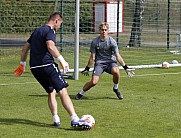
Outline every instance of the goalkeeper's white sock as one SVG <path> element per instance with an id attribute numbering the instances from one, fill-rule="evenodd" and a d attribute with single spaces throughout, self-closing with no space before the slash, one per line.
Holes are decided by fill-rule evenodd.
<path id="1" fill-rule="evenodd" d="M 114 84 L 114 89 L 118 89 L 118 84 Z"/>
<path id="2" fill-rule="evenodd" d="M 86 92 L 83 90 L 82 90 L 78 93 L 82 95 Z"/>
<path id="3" fill-rule="evenodd" d="M 77 121 L 75 122 L 79 121 L 79 116 L 78 118 L 77 114 L 74 114 L 70 116 L 72 121 Z"/>

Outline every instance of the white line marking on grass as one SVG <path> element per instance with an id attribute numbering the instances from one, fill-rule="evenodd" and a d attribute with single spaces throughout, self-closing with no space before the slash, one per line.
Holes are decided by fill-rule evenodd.
<path id="1" fill-rule="evenodd" d="M 133 76 L 140 77 L 153 76 L 167 75 L 174 75 L 181 74 L 181 72 L 177 72 L 175 73 L 167 73 L 153 74 L 145 74 L 139 75 L 135 75 Z"/>
<path id="2" fill-rule="evenodd" d="M 168 75 L 176 75 L 181 74 L 181 72 L 177 72 L 175 73 L 167 73 L 153 74 L 148 74 L 136 75 L 132 76 L 135 77 L 133 76 L 137 77 L 140 77 L 153 76 Z M 39 82 L 24 82 L 22 83 L 14 83 L 4 84 L 0 84 L 0 86 L 4 86 L 15 85 L 20 85 L 31 84 L 35 84 Z M 126 76 L 121 76 L 124 77 L 128 77 Z"/>
<path id="3" fill-rule="evenodd" d="M 19 85 L 30 84 L 34 84 L 39 82 L 24 82 L 22 83 L 14 83 L 4 84 L 0 84 L 0 86 L 4 86 L 15 85 Z"/>

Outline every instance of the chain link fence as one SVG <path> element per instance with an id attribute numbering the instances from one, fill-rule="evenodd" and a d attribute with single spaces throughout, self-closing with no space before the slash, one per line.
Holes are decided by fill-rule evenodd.
<path id="1" fill-rule="evenodd" d="M 166 59 L 169 50 L 174 50 L 178 42 L 177 38 L 181 31 L 181 0 L 104 0 L 80 0 L 80 22 L 79 27 L 80 34 L 80 67 L 84 67 L 87 61 L 82 60 L 88 60 L 89 52 L 89 47 L 92 39 L 99 34 L 96 30 L 98 22 L 107 21 L 113 26 L 113 30 L 110 35 L 116 39 L 121 51 L 126 51 L 125 56 L 130 65 L 141 64 L 154 64 L 159 62 L 156 60 L 149 60 L 153 54 L 148 56 L 146 61 L 141 59 L 142 55 L 137 58 L 140 53 L 140 48 L 144 48 L 144 52 L 150 53 L 150 51 L 154 51 L 154 55 L 163 55 L 162 59 Z M 73 68 L 74 65 L 75 32 L 76 4 L 76 0 L 5 0 L 1 0 L 0 7 L 0 47 L 1 55 L 5 55 L 13 48 L 19 50 L 19 49 L 27 39 L 34 29 L 46 23 L 49 15 L 54 11 L 61 11 L 64 21 L 61 28 L 57 33 L 57 45 L 64 56 L 65 55 Z M 137 51 L 137 55 L 132 55 L 131 50 Z M 81 52 L 87 52 L 87 56 L 81 54 Z M 124 49 L 128 47 L 132 47 L 132 49 Z M 139 60 L 140 62 L 136 62 L 133 60 Z M 144 54 L 145 58 L 148 54 Z"/>

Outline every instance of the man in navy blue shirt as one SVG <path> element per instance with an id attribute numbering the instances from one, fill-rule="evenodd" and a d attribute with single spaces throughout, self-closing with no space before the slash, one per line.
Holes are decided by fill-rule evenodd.
<path id="1" fill-rule="evenodd" d="M 90 128 L 92 127 L 85 123 L 87 122 L 82 122 L 79 118 L 76 113 L 72 102 L 68 94 L 66 87 L 68 87 L 68 84 L 64 79 L 59 69 L 57 64 L 54 62 L 54 58 L 55 58 L 59 61 L 64 73 L 68 72 L 69 66 L 69 65 L 64 59 L 60 53 L 55 45 L 56 40 L 56 36 L 55 31 L 57 31 L 60 27 L 63 21 L 61 14 L 57 12 L 54 13 L 50 15 L 50 16 L 47 24 L 40 27 L 34 30 L 30 37 L 24 45 L 22 49 L 20 65 L 16 70 L 15 68 L 14 74 L 15 76 L 19 76 L 25 71 L 26 61 L 29 49 L 30 51 L 30 69 L 33 75 L 36 79 L 38 81 L 48 94 L 48 104 L 53 118 L 54 126 L 59 126 L 60 124 L 60 119 L 58 115 L 57 107 L 56 94 L 57 92 L 60 97 L 62 104 L 71 117 L 71 126 L 76 127 L 86 128 Z"/>

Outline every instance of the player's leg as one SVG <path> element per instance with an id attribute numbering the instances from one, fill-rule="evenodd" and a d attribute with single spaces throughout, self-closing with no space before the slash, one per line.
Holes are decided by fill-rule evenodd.
<path id="1" fill-rule="evenodd" d="M 120 72 L 118 67 L 114 66 L 114 68 L 113 66 L 111 72 L 113 76 L 113 84 L 114 82 L 113 90 L 116 94 L 117 96 L 120 100 L 123 99 L 123 95 L 122 94 L 119 90 L 118 88 L 120 77 Z"/>
<path id="2" fill-rule="evenodd" d="M 113 63 L 109 64 L 109 65 L 106 71 L 107 73 L 112 74 L 113 78 L 113 84 L 114 82 L 113 90 L 116 94 L 119 99 L 123 99 L 123 95 L 121 93 L 118 88 L 119 84 L 120 76 L 120 72 L 117 64 L 116 63 Z"/>
<path id="3" fill-rule="evenodd" d="M 112 67 L 111 73 L 113 76 L 113 83 L 115 84 L 119 84 L 120 76 L 119 68 L 117 67 Z M 117 86 L 117 88 L 118 88 L 118 87 Z"/>
<path id="4" fill-rule="evenodd" d="M 92 77 L 91 81 L 88 82 L 84 85 L 83 90 L 86 91 L 87 91 L 91 88 L 98 84 L 99 80 L 99 76 L 92 76 Z"/>
<path id="5" fill-rule="evenodd" d="M 69 96 L 66 88 L 64 88 L 59 92 L 58 93 L 59 95 L 63 106 L 67 112 L 68 112 L 70 116 L 72 121 L 71 122 L 71 126 L 77 128 L 75 127 L 79 127 L 83 129 L 89 129 L 93 126 L 90 126 L 90 124 L 86 123 L 85 120 L 80 120 L 76 113 L 72 102 Z"/>
<path id="6" fill-rule="evenodd" d="M 68 87 L 68 84 L 63 77 L 60 71 L 56 65 L 57 64 L 53 65 L 52 65 L 49 70 L 51 71 L 51 75 L 49 75 L 49 81 L 51 85 L 49 88 L 53 87 L 56 91 L 60 97 L 60 99 L 62 103 L 62 104 L 65 109 L 69 114 L 71 119 L 71 126 L 76 127 L 80 127 L 84 129 L 84 128 L 88 128 L 92 127 L 90 126 L 85 122 L 81 120 L 79 120 L 79 118 L 76 113 L 72 102 L 68 94 L 66 87 Z M 52 67 L 54 68 L 51 68 Z"/>
<path id="7" fill-rule="evenodd" d="M 62 88 L 64 89 L 60 90 L 60 92 L 58 92 L 59 95 L 63 106 L 67 112 L 68 112 L 70 116 L 74 117 L 76 117 L 71 119 L 79 120 L 79 119 L 76 114 L 75 111 L 73 104 L 69 96 L 66 88 Z"/>
<path id="8" fill-rule="evenodd" d="M 75 97 L 75 99 L 79 100 L 80 99 L 81 99 L 84 93 L 96 85 L 97 85 L 97 84 L 99 81 L 99 76 L 92 76 L 92 77 L 91 81 L 87 82 L 83 87 L 83 88 Z"/>
<path id="9" fill-rule="evenodd" d="M 57 106 L 56 96 L 56 92 L 50 84 L 49 77 L 50 76 L 46 74 L 50 74 L 47 72 L 52 69 L 49 69 L 52 67 L 50 66 L 46 66 L 48 67 L 40 68 L 31 69 L 32 74 L 33 74 L 37 81 L 38 81 L 48 94 L 48 104 L 51 114 L 52 112 L 53 123 L 54 121 L 54 126 L 59 126 L 60 124 L 60 119 L 58 115 Z"/>
<path id="10" fill-rule="evenodd" d="M 94 68 L 92 76 L 91 81 L 88 82 L 84 85 L 82 90 L 80 90 L 80 91 L 75 97 L 75 99 L 79 100 L 80 99 L 81 99 L 84 93 L 96 85 L 97 85 L 97 84 L 99 81 L 100 75 L 103 73 L 104 69 L 105 66 L 103 65 L 96 65 Z"/>
<path id="11" fill-rule="evenodd" d="M 53 114 L 57 114 L 57 106 L 56 95 L 56 91 L 54 90 L 53 92 L 49 93 L 48 94 L 48 105 L 50 110 L 52 114 L 53 116 Z"/>
<path id="12" fill-rule="evenodd" d="M 56 98 L 56 92 L 54 89 L 53 92 L 49 93 L 48 94 L 48 105 L 50 110 L 52 114 L 54 125 L 55 126 L 59 126 L 60 124 L 60 119 L 58 115 L 57 103 Z"/>

